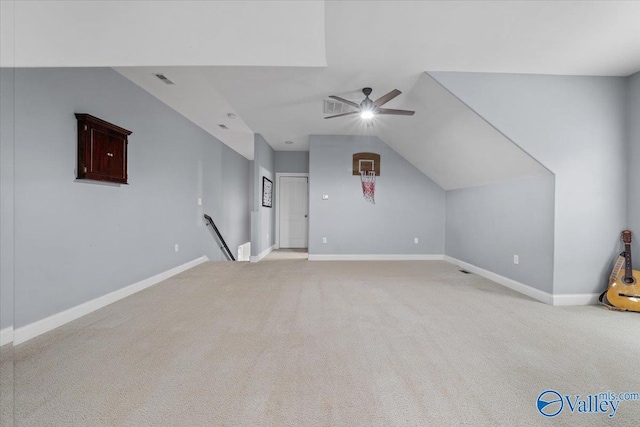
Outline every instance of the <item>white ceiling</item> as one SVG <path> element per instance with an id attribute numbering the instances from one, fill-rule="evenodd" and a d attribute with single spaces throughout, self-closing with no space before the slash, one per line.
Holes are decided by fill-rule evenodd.
<path id="1" fill-rule="evenodd" d="M 327 61 L 330 67 L 335 66 L 354 68 L 374 67 L 378 73 L 387 72 L 396 75 L 410 73 L 415 70 L 580 75 L 626 76 L 640 70 L 640 2 L 632 1 L 436 1 L 420 2 L 368 1 L 326 2 Z"/>
<path id="2" fill-rule="evenodd" d="M 416 120 L 409 126 L 398 121 L 390 123 L 381 130 L 380 137 L 392 148 L 446 190 L 483 185 L 512 179 L 547 175 L 551 173 L 544 167 L 479 116 L 428 74 L 423 73 L 404 99 L 401 107 L 416 111 Z"/>
<path id="3" fill-rule="evenodd" d="M 21 66 L 123 66 L 117 70 L 245 156 L 252 159 L 250 132 L 261 133 L 276 150 L 307 150 L 309 134 L 372 134 L 380 136 L 428 175 L 450 189 L 499 179 L 489 167 L 459 179 L 460 169 L 452 168 L 440 173 L 428 159 L 454 155 L 470 158 L 478 141 L 463 131 L 473 128 L 471 116 L 452 107 L 453 99 L 442 95 L 427 99 L 437 87 L 423 82 L 423 71 L 452 71 L 625 76 L 640 70 L 640 2 L 626 1 L 519 2 L 463 1 L 398 2 L 394 1 L 258 2 L 85 2 L 16 2 L 2 2 L 2 61 Z M 406 93 L 385 106 L 400 109 L 403 103 L 426 102 L 414 117 L 378 117 L 374 128 L 366 128 L 357 118 L 324 120 L 322 112 L 323 99 L 332 93 L 359 102 L 363 86 L 372 86 L 374 98 L 396 88 Z M 238 130 L 220 134 L 218 126 L 221 115 L 233 110 L 239 115 Z M 450 136 L 444 135 L 432 117 L 439 117 L 439 107 L 457 117 L 456 126 L 447 127 Z M 155 84 L 151 72 L 162 72 L 181 83 L 170 87 Z M 106 22 L 101 32 L 87 31 L 87 23 Z M 505 158 L 516 152 L 500 146 Z M 438 135 L 440 144 L 429 140 Z"/>
<path id="4" fill-rule="evenodd" d="M 322 120 L 322 99 L 332 94 L 358 101 L 364 97 L 359 91 L 366 85 L 374 88 L 373 98 L 395 88 L 405 92 L 410 90 L 424 71 L 454 71 L 625 76 L 640 70 L 640 2 L 361 2 L 327 2 L 325 7 L 327 68 L 226 67 L 210 68 L 211 79 L 225 97 L 239 112 L 253 130 L 261 133 L 276 150 L 308 150 L 308 134 L 345 134 L 379 133 L 376 129 L 365 129 L 357 119 Z M 404 117 L 383 117 L 377 129 L 397 122 L 411 126 L 412 119 Z M 387 105 L 392 108 L 403 98 L 398 98 Z M 294 145 L 284 145 L 285 140 L 294 140 Z"/>
<path id="5" fill-rule="evenodd" d="M 279 1 L 273 2 L 251 1 L 185 1 L 141 0 L 115 1 L 101 0 L 55 1 L 2 1 L 0 3 L 0 65 L 5 66 L 27 67 L 142 66 L 170 65 L 189 66 L 211 65 L 274 66 L 325 66 L 324 1 Z"/>
<path id="6" fill-rule="evenodd" d="M 236 111 L 217 90 L 208 72 L 208 68 L 196 67 L 118 67 L 117 71 L 199 126 L 206 131 L 220 140 L 248 159 L 252 160 L 254 155 L 254 132 Z M 175 84 L 168 85 L 159 80 L 154 74 L 161 72 Z M 236 114 L 236 119 L 230 119 L 227 114 Z M 226 125 L 229 129 L 221 129 L 220 124 Z"/>
<path id="7" fill-rule="evenodd" d="M 410 126 L 412 117 L 379 117 L 374 128 L 369 128 L 357 117 L 324 120 L 323 107 L 323 100 L 333 94 L 355 101 L 360 102 L 364 97 L 361 91 L 363 86 L 369 86 L 373 88 L 372 98 L 374 99 L 396 88 L 404 92 L 410 90 L 420 74 L 419 71 L 409 78 L 398 79 L 391 75 L 385 74 L 379 75 L 370 71 L 329 66 L 325 68 L 228 67 L 208 68 L 210 78 L 222 94 L 236 109 L 254 131 L 261 133 L 275 150 L 309 150 L 309 134 L 377 135 L 380 128 L 390 121 L 400 121 Z M 391 109 L 399 103 L 397 98 L 384 106 Z M 285 144 L 286 139 L 295 143 L 291 145 Z"/>

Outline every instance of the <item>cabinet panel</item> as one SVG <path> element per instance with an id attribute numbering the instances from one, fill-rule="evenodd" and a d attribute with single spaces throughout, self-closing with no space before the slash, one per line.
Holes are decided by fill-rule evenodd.
<path id="1" fill-rule="evenodd" d="M 78 179 L 87 179 L 123 183 L 127 184 L 127 158 L 128 136 L 132 132 L 86 114 L 76 114 L 78 121 Z"/>
<path id="2" fill-rule="evenodd" d="M 121 179 L 126 178 L 124 158 L 125 153 L 126 139 L 121 136 L 112 135 L 99 129 L 90 129 L 91 134 L 90 147 L 90 163 L 88 172 L 106 177 L 115 177 Z"/>

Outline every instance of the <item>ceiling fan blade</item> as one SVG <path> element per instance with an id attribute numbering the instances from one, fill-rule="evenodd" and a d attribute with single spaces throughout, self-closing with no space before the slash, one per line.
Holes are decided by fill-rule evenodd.
<path id="1" fill-rule="evenodd" d="M 389 109 L 381 108 L 378 110 L 378 114 L 397 115 L 413 116 L 415 113 L 415 111 L 405 110 L 393 109 Z"/>
<path id="2" fill-rule="evenodd" d="M 401 91 L 395 89 L 390 92 L 374 101 L 374 106 L 379 107 L 383 105 L 396 97 L 401 94 Z"/>
<path id="3" fill-rule="evenodd" d="M 339 114 L 325 117 L 323 118 L 327 119 L 339 117 L 346 116 L 350 115 L 359 114 L 359 111 L 354 111 L 352 112 L 343 113 Z"/>
<path id="4" fill-rule="evenodd" d="M 348 105 L 352 106 L 356 108 L 359 108 L 359 104 L 356 103 L 352 101 L 350 101 L 340 97 L 331 95 L 331 96 L 328 97 L 339 101 Z"/>

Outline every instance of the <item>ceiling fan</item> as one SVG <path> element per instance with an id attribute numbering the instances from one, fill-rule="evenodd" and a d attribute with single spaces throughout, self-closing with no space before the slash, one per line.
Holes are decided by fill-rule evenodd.
<path id="1" fill-rule="evenodd" d="M 373 101 L 368 97 L 372 92 L 372 88 L 366 87 L 362 91 L 366 98 L 360 104 L 340 97 L 332 95 L 328 97 L 334 99 L 350 106 L 357 108 L 357 111 L 353 111 L 325 117 L 327 119 L 339 117 L 359 114 L 363 119 L 368 120 L 372 119 L 376 115 L 398 115 L 411 116 L 415 114 L 416 111 L 381 108 L 380 107 L 401 94 L 401 91 L 395 89 L 374 101 Z"/>

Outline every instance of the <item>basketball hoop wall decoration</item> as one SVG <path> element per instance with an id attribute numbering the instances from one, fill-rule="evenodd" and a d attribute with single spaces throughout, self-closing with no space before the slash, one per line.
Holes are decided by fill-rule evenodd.
<path id="1" fill-rule="evenodd" d="M 375 153 L 355 153 L 353 156 L 352 175 L 360 176 L 363 196 L 366 200 L 375 205 L 375 184 L 376 176 L 380 176 L 380 155 Z"/>

